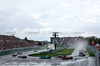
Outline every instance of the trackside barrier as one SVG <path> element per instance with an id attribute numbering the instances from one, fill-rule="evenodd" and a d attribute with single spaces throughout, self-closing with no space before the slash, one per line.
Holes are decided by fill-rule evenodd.
<path id="1" fill-rule="evenodd" d="M 94 56 L 96 56 L 94 52 L 90 49 L 88 47 L 89 52 L 90 50 Z"/>
<path id="2" fill-rule="evenodd" d="M 94 48 L 96 47 L 90 45 L 86 46 L 95 54 L 95 66 L 99 66 L 99 52 L 98 48 Z"/>
<path id="3" fill-rule="evenodd" d="M 22 48 L 12 49 L 4 50 L 0 50 L 0 56 L 10 54 L 18 52 L 22 52 L 31 50 L 36 49 L 40 49 L 41 48 L 41 49 L 45 47 L 25 47 L 26 48 Z"/>

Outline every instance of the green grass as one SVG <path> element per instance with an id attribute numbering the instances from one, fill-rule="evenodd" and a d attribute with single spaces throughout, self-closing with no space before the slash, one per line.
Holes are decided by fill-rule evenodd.
<path id="1" fill-rule="evenodd" d="M 54 53 L 57 54 L 65 54 L 69 55 L 73 53 L 72 52 L 75 50 L 73 49 L 66 49 L 59 52 Z"/>
<path id="2" fill-rule="evenodd" d="M 59 49 L 63 49 L 63 47 L 56 47 Z"/>
<path id="3" fill-rule="evenodd" d="M 30 56 L 34 56 L 38 57 L 43 56 L 52 56 L 65 55 L 71 55 L 74 50 L 75 49 L 63 49 L 61 50 L 60 50 L 56 52 L 52 53 L 48 52 L 41 52 L 33 54 L 27 55 Z"/>
<path id="4" fill-rule="evenodd" d="M 95 54 L 88 48 L 86 48 L 87 51 L 90 56 L 94 56 L 95 58 Z"/>

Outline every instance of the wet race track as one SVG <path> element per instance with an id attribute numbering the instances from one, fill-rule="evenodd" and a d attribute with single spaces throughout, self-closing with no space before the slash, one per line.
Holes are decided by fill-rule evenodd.
<path id="1" fill-rule="evenodd" d="M 79 50 L 80 50 L 84 49 L 84 51 L 87 43 L 87 42 L 83 40 L 79 40 L 75 42 L 73 46 L 75 49 L 72 54 L 71 56 L 73 56 L 73 60 L 62 60 L 59 58 L 53 57 L 50 59 L 39 59 L 39 57 L 31 57 L 29 56 L 25 59 L 20 58 L 16 57 L 12 57 L 12 54 L 3 56 L 0 56 L 0 66 L 95 66 L 95 62 L 94 57 L 89 57 L 88 53 L 84 53 L 87 55 L 85 57 L 81 57 L 77 56 L 79 55 Z M 28 55 L 33 53 L 37 53 L 32 51 L 26 51 L 28 52 L 23 52 L 23 55 Z M 42 50 L 37 51 L 39 52 L 46 51 L 46 49 Z"/>

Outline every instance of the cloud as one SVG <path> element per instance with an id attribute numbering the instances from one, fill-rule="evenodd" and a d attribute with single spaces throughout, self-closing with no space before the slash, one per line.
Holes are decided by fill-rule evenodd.
<path id="1" fill-rule="evenodd" d="M 74 0 L 76 1 L 72 0 L 8 0 L 0 0 L 0 31 L 4 33 L 4 32 L 9 31 L 17 31 L 16 36 L 18 36 L 22 38 L 23 37 L 26 35 L 32 39 L 31 35 L 23 33 L 23 32 L 32 32 L 39 31 L 38 35 L 34 36 L 34 37 L 38 36 L 44 37 L 44 38 L 45 39 L 49 37 L 53 31 L 76 31 L 81 32 L 79 31 L 88 32 L 98 32 L 100 21 L 100 1 L 98 0 Z M 36 39 L 43 39 L 39 37 L 40 38 L 33 38 Z M 43 36 L 45 36 L 43 33 L 45 33 L 46 37 Z M 22 37 L 21 36 L 22 34 L 24 35 Z"/>
<path id="2" fill-rule="evenodd" d="M 58 6 L 63 7 L 70 7 L 72 6 L 68 4 L 70 3 L 62 3 Z"/>

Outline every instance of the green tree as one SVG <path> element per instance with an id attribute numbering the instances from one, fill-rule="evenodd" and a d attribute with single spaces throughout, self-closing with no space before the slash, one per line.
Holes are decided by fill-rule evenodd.
<path id="1" fill-rule="evenodd" d="M 86 38 L 88 41 L 90 45 L 92 45 L 92 41 L 94 41 L 94 45 L 97 45 L 95 44 L 100 43 L 100 38 L 94 37 L 96 36 L 92 36 L 90 37 L 86 37 Z"/>
<path id="2" fill-rule="evenodd" d="M 34 44 L 34 40 L 29 40 L 27 41 Z"/>
<path id="3" fill-rule="evenodd" d="M 42 46 L 42 43 L 40 42 L 37 44 L 40 46 Z"/>
<path id="4" fill-rule="evenodd" d="M 79 36 L 79 38 L 85 38 L 83 36 Z"/>
<path id="5" fill-rule="evenodd" d="M 28 40 L 26 36 L 24 40 L 27 41 L 28 41 Z"/>

